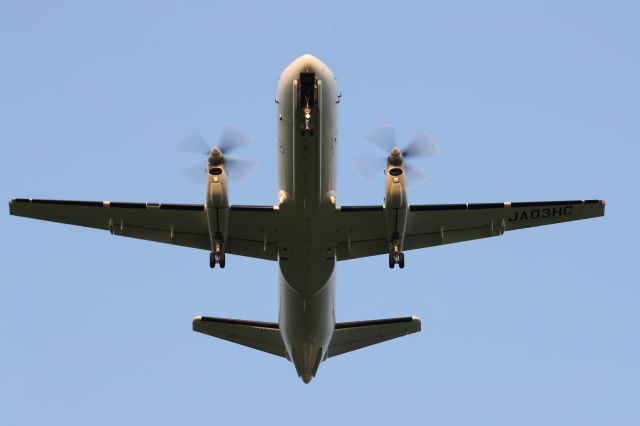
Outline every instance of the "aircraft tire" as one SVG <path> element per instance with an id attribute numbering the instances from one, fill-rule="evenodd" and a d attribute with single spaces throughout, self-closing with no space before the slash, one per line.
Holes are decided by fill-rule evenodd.
<path id="1" fill-rule="evenodd" d="M 215 268 L 216 260 L 215 261 L 215 256 L 214 252 L 211 252 L 210 255 L 210 268 Z"/>
<path id="2" fill-rule="evenodd" d="M 225 268 L 225 254 L 223 251 L 220 255 L 220 259 L 219 262 L 220 268 Z"/>
<path id="3" fill-rule="evenodd" d="M 395 260 L 392 253 L 391 255 L 390 253 L 389 258 L 389 268 L 392 269 L 395 267 Z"/>
<path id="4" fill-rule="evenodd" d="M 404 267 L 404 253 L 399 253 L 399 261 L 398 263 L 400 268 L 403 269 Z"/>

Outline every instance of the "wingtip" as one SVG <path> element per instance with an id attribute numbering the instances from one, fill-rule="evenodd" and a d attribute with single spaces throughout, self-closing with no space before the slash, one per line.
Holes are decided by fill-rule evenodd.
<path id="1" fill-rule="evenodd" d="M 202 320 L 202 316 L 198 315 L 199 316 L 194 317 L 192 321 L 192 330 L 197 332 L 201 332 L 202 323 L 201 318 Z"/>
<path id="2" fill-rule="evenodd" d="M 417 316 L 412 316 L 411 318 L 413 323 L 414 322 L 417 326 L 417 331 L 421 331 L 421 319 Z"/>
<path id="3" fill-rule="evenodd" d="M 17 209 L 18 208 L 17 203 L 21 201 L 25 201 L 24 199 L 12 198 L 8 200 L 8 206 L 10 215 L 15 215 L 15 209 Z"/>

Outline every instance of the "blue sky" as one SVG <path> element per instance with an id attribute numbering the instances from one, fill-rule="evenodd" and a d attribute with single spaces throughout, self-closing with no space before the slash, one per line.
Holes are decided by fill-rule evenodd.
<path id="1" fill-rule="evenodd" d="M 197 129 L 214 141 L 225 123 L 240 126 L 253 136 L 253 143 L 240 153 L 259 162 L 255 175 L 230 189 L 233 204 L 272 204 L 275 199 L 275 85 L 280 71 L 301 53 L 314 53 L 333 69 L 343 95 L 340 110 L 339 203 L 343 205 L 382 203 L 383 180 L 363 182 L 352 169 L 353 158 L 376 152 L 362 139 L 367 130 L 393 122 L 402 141 L 425 129 L 436 137 L 443 155 L 420 164 L 432 178 L 409 194 L 413 203 L 478 202 L 606 198 L 606 218 L 509 233 L 503 237 L 407 253 L 407 268 L 388 270 L 384 256 L 338 264 L 337 318 L 344 321 L 413 315 L 422 317 L 423 332 L 327 361 L 311 385 L 302 385 L 292 365 L 281 359 L 191 332 L 191 319 L 197 314 L 269 321 L 277 319 L 277 275 L 275 263 L 229 256 L 226 270 L 209 270 L 207 252 L 112 237 L 105 232 L 0 215 L 2 274 L 0 289 L 0 424 L 270 424 L 393 423 L 457 425 L 636 425 L 640 423 L 640 318 L 637 268 L 640 92 L 639 7 L 636 2 L 583 1 L 501 2 L 490 1 L 372 2 L 84 2 L 4 1 L 0 5 L 0 192 L 5 200 L 16 197 L 163 202 L 203 202 L 204 189 L 182 181 L 180 171 L 200 160 L 174 150 L 178 140 Z"/>

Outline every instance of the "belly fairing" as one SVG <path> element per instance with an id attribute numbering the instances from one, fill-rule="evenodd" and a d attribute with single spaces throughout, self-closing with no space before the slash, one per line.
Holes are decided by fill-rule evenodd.
<path id="1" fill-rule="evenodd" d="M 309 297 L 321 292 L 333 276 L 335 265 L 335 261 L 333 257 L 327 258 L 324 249 L 299 249 L 295 250 L 289 250 L 285 257 L 281 254 L 279 262 L 280 272 L 282 281 L 286 285 L 296 294 L 303 297 Z"/>

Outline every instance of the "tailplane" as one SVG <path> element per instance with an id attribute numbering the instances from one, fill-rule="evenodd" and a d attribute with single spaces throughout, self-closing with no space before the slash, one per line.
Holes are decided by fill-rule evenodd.
<path id="1" fill-rule="evenodd" d="M 193 330 L 205 334 L 256 349 L 265 352 L 287 358 L 286 349 L 280 333 L 278 324 L 266 322 L 240 320 L 232 319 L 197 316 L 193 321 Z"/>
<path id="2" fill-rule="evenodd" d="M 315 376 L 318 366 L 322 360 L 396 338 L 417 332 L 421 330 L 421 321 L 416 317 L 407 317 L 340 323 L 336 324 L 328 349 L 322 358 L 322 348 L 318 347 L 319 352 L 307 359 L 294 351 L 293 357 L 289 357 L 277 323 L 197 316 L 193 321 L 193 330 L 205 334 L 275 355 L 292 360 L 295 365 L 299 375 L 307 383 Z M 305 359 L 309 362 L 303 365 L 296 361 L 301 359 Z"/>
<path id="3" fill-rule="evenodd" d="M 414 333 L 421 330 L 421 323 L 419 318 L 415 317 L 403 317 L 401 318 L 395 318 L 375 320 L 341 323 L 336 324 L 334 333 L 328 349 L 326 357 L 329 358 L 399 337 Z"/>

